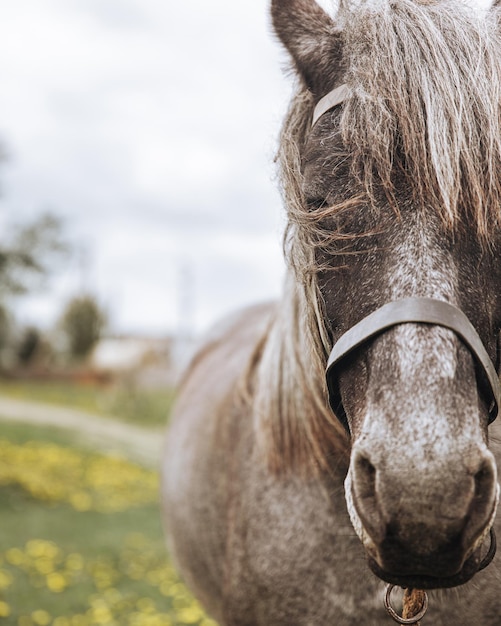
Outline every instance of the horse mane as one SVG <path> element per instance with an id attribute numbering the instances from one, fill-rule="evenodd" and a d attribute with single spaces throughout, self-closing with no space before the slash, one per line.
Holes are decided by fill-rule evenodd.
<path id="1" fill-rule="evenodd" d="M 341 123 L 343 141 L 352 159 L 352 169 L 374 205 L 374 189 L 381 188 L 387 197 L 393 198 L 396 164 L 401 164 L 400 175 L 404 172 L 405 184 L 411 186 L 419 205 L 429 207 L 436 211 L 448 229 L 455 229 L 462 225 L 474 230 L 488 244 L 501 218 L 501 131 L 500 116 L 501 94 L 501 45 L 499 11 L 495 9 L 482 18 L 461 2 L 447 0 L 434 2 L 403 0 L 382 0 L 377 10 L 368 6 L 353 9 L 348 2 L 341 9 L 341 20 L 346 23 L 344 51 L 347 69 L 346 82 L 351 88 L 351 95 L 345 103 Z"/>
<path id="2" fill-rule="evenodd" d="M 304 291 L 290 274 L 286 282 L 284 297 L 277 309 L 261 352 L 254 381 L 254 413 L 257 421 L 256 432 L 260 449 L 264 451 L 271 470 L 277 472 L 293 467 L 305 472 L 336 469 L 347 470 L 349 458 L 349 444 L 346 432 L 328 407 L 324 378 L 325 364 L 324 351 L 314 344 L 318 336 L 309 332 L 310 324 L 305 324 L 305 318 L 315 313 L 310 304 L 319 301 L 316 297 L 307 303 Z"/>
<path id="3" fill-rule="evenodd" d="M 314 98 L 304 85 L 299 85 L 282 128 L 278 157 L 282 190 L 288 218 L 284 247 L 290 270 L 282 302 L 265 343 L 255 377 L 255 406 L 262 446 L 273 468 L 279 471 L 292 467 L 331 467 L 335 456 L 343 466 L 349 454 L 349 440 L 328 406 L 324 370 L 332 344 L 317 279 L 320 267 L 315 250 L 320 241 L 336 240 L 337 233 L 320 233 L 325 217 L 361 200 L 375 208 L 381 196 L 388 199 L 398 211 L 395 195 L 395 175 L 404 176 L 404 184 L 412 190 L 416 205 L 438 213 L 446 229 L 472 231 L 488 246 L 501 221 L 501 44 L 497 9 L 481 19 L 457 1 L 417 2 L 410 0 L 382 0 L 375 5 L 342 3 L 336 20 L 343 25 L 345 81 L 351 91 L 343 106 L 339 128 L 345 153 L 350 155 L 355 198 L 342 198 L 336 206 L 308 209 L 303 190 L 301 159 L 310 131 Z"/>

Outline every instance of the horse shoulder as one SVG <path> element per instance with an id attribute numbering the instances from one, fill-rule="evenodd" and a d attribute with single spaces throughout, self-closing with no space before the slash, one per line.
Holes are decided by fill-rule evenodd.
<path id="1" fill-rule="evenodd" d="M 265 334 L 274 309 L 274 305 L 260 305 L 245 310 L 221 322 L 208 335 L 190 364 L 179 391 L 167 435 L 162 464 L 162 486 L 164 515 L 171 552 L 185 580 L 203 603 L 216 618 L 220 618 L 225 575 L 224 571 L 228 537 L 228 518 L 234 486 L 232 466 L 236 464 L 243 447 L 250 445 L 251 429 L 250 414 L 241 396 L 241 384 L 261 339 Z"/>

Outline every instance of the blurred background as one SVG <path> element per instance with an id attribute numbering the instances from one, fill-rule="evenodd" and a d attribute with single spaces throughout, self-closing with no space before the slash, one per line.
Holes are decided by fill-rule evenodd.
<path id="1" fill-rule="evenodd" d="M 273 161 L 279 127 L 289 99 L 292 81 L 286 76 L 286 57 L 271 33 L 267 1 L 161 2 L 157 0 L 20 0 L 2 5 L 0 16 L 0 515 L 0 623 L 9 626 L 82 626 L 93 624 L 164 626 L 180 624 L 214 625 L 176 576 L 165 550 L 158 501 L 158 466 L 163 436 L 179 373 L 198 337 L 220 317 L 246 304 L 278 297 L 284 273 L 281 244 L 284 223 Z"/>
<path id="2" fill-rule="evenodd" d="M 161 3 L 156 0 L 70 0 L 24 0 L 2 8 L 0 31 L 0 136 L 2 147 L 0 216 L 4 246 L 12 243 L 15 227 L 29 225 L 48 212 L 60 222 L 60 235 L 70 254 L 52 265 L 49 282 L 8 303 L 18 322 L 48 331 L 53 328 L 67 302 L 83 292 L 92 295 L 107 314 L 108 333 L 164 336 L 189 330 L 197 334 L 230 309 L 264 298 L 277 297 L 283 272 L 280 244 L 281 216 L 272 163 L 278 127 L 291 90 L 282 70 L 284 57 L 272 37 L 266 0 L 242 4 L 219 0 L 209 3 Z"/>

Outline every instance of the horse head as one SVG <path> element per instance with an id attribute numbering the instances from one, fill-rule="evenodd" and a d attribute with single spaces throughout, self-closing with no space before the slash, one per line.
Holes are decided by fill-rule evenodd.
<path id="1" fill-rule="evenodd" d="M 302 285 L 314 283 L 326 354 L 345 333 L 386 304 L 411 298 L 446 303 L 467 317 L 491 361 L 498 363 L 498 338 L 501 322 L 500 208 L 501 204 L 501 126 L 499 116 L 501 66 L 496 48 L 499 37 L 495 11 L 481 20 L 458 3 L 399 0 L 342 7 L 335 22 L 312 0 L 272 0 L 273 28 L 291 55 L 301 83 L 282 136 L 289 147 L 282 168 L 289 190 L 289 256 L 303 259 L 294 269 Z M 477 355 L 456 329 L 419 318 L 391 325 L 360 342 L 345 356 L 335 373 L 340 405 L 333 408 L 344 415 L 351 440 L 350 464 L 345 483 L 346 499 L 352 523 L 365 548 L 373 572 L 386 581 L 414 588 L 451 587 L 469 580 L 478 570 L 481 546 L 493 522 L 499 496 L 495 460 L 487 445 L 491 395 L 481 383 Z M 314 108 L 325 96 L 344 84 L 343 96 L 311 123 Z"/>

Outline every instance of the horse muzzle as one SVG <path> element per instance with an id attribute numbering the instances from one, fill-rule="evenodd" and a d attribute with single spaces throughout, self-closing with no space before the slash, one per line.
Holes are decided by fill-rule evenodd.
<path id="1" fill-rule="evenodd" d="M 497 471 L 494 458 L 486 445 L 486 426 L 496 418 L 501 404 L 501 390 L 496 370 L 478 334 L 464 313 L 452 304 L 429 298 L 406 298 L 383 305 L 349 329 L 336 342 L 330 355 L 326 374 L 331 408 L 352 435 L 351 462 L 345 485 L 346 497 L 351 520 L 368 553 L 371 569 L 383 580 L 408 587 L 425 588 L 451 587 L 464 583 L 476 573 L 481 562 L 480 548 L 492 525 L 498 501 Z M 410 377 L 394 363 L 406 362 L 400 354 L 408 341 L 406 359 L 410 352 L 421 365 Z M 339 383 L 347 364 L 353 366 L 362 353 L 365 366 L 343 378 L 343 391 Z M 364 388 L 364 402 L 345 410 L 344 400 Z M 444 345 L 450 346 L 450 371 L 442 368 Z M 444 334 L 449 332 L 449 344 L 444 344 Z M 428 354 L 432 355 L 428 361 L 418 361 Z M 464 388 L 473 389 L 465 395 Z"/>
<path id="2" fill-rule="evenodd" d="M 478 451 L 476 471 L 470 473 L 459 469 L 455 472 L 436 470 L 437 478 L 421 484 L 413 483 L 410 476 L 405 477 L 402 467 L 389 471 L 379 469 L 369 461 L 361 446 L 355 444 L 352 453 L 352 461 L 346 484 L 346 493 L 351 519 L 367 551 L 371 570 L 384 581 L 406 587 L 425 589 L 451 587 L 465 583 L 478 572 L 482 559 L 482 547 L 493 523 L 499 497 L 496 468 L 492 454 L 487 449 Z"/>
<path id="3" fill-rule="evenodd" d="M 484 537 L 479 543 L 481 544 L 474 552 L 464 563 L 460 570 L 456 573 L 448 576 L 439 576 L 433 567 L 434 575 L 410 573 L 405 574 L 392 572 L 388 572 L 381 568 L 373 558 L 369 557 L 368 562 L 369 567 L 374 574 L 387 583 L 409 589 L 423 589 L 421 590 L 444 588 L 450 588 L 464 584 L 470 580 L 480 571 L 489 565 L 495 555 L 497 546 L 495 533 L 491 526 L 489 530 L 489 546 L 484 556 L 482 558 L 482 550 L 484 542 Z"/>

